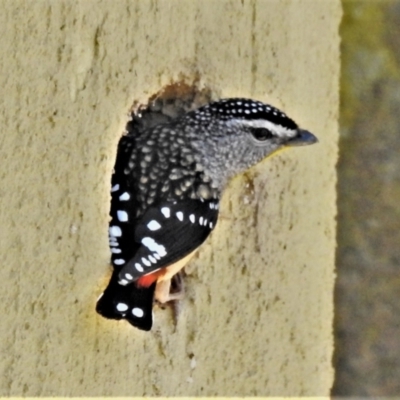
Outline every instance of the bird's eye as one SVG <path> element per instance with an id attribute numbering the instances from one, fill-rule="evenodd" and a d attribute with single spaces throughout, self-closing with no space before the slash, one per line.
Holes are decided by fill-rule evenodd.
<path id="1" fill-rule="evenodd" d="M 268 129 L 264 128 L 252 128 L 251 131 L 252 136 L 257 140 L 260 141 L 264 141 L 273 138 L 274 136 Z"/>

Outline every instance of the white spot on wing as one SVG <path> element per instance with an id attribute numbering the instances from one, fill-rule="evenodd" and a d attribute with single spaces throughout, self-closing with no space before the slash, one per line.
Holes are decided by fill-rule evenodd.
<path id="1" fill-rule="evenodd" d="M 149 237 L 146 237 L 142 239 L 141 243 L 145 246 L 152 252 L 156 253 L 161 257 L 165 256 L 167 253 L 165 247 L 161 245 L 154 241 L 155 240 Z"/>
<path id="2" fill-rule="evenodd" d="M 200 217 L 199 222 L 200 225 L 204 224 L 203 223 L 204 218 L 202 217 Z"/>
<path id="3" fill-rule="evenodd" d="M 145 266 L 150 267 L 151 265 L 150 261 L 143 257 L 142 258 L 141 260 L 142 262 Z"/>
<path id="4" fill-rule="evenodd" d="M 121 222 L 125 222 L 128 221 L 128 215 L 126 211 L 118 210 L 117 213 L 118 220 Z"/>
<path id="5" fill-rule="evenodd" d="M 121 185 L 117 184 L 111 188 L 111 192 L 115 192 L 119 190 L 120 186 Z"/>
<path id="6" fill-rule="evenodd" d="M 130 194 L 128 192 L 124 192 L 121 196 L 120 194 L 119 200 L 122 201 L 126 201 L 130 199 Z"/>
<path id="7" fill-rule="evenodd" d="M 157 262 L 157 260 L 151 255 L 149 255 L 148 258 L 153 264 L 156 264 Z"/>
<path id="8" fill-rule="evenodd" d="M 128 308 L 127 304 L 123 303 L 119 303 L 116 305 L 116 309 L 121 312 L 127 311 L 128 309 Z"/>
<path id="9" fill-rule="evenodd" d="M 115 259 L 113 263 L 116 265 L 123 265 L 125 262 L 125 260 L 123 259 Z"/>
<path id="10" fill-rule="evenodd" d="M 164 218 L 169 218 L 170 216 L 170 208 L 166 207 L 162 207 L 161 210 L 162 214 L 166 217 Z"/>
<path id="11" fill-rule="evenodd" d="M 144 311 L 140 308 L 136 307 L 132 309 L 132 313 L 134 316 L 139 318 L 143 317 L 144 313 Z"/>
<path id="12" fill-rule="evenodd" d="M 177 218 L 181 221 L 183 221 L 183 213 L 180 211 L 176 213 Z"/>
<path id="13" fill-rule="evenodd" d="M 111 248 L 111 253 L 115 254 L 119 254 L 121 253 L 121 249 L 117 248 Z"/>
<path id="14" fill-rule="evenodd" d="M 112 226 L 109 228 L 109 232 L 110 236 L 114 237 L 118 237 L 122 236 L 122 232 L 120 227 L 118 226 Z"/>
<path id="15" fill-rule="evenodd" d="M 161 228 L 161 225 L 155 220 L 150 221 L 147 225 L 148 229 L 152 230 L 153 231 L 157 230 Z"/>
<path id="16" fill-rule="evenodd" d="M 137 271 L 142 272 L 144 271 L 143 267 L 138 263 L 135 263 L 135 267 Z"/>
<path id="17" fill-rule="evenodd" d="M 195 223 L 195 216 L 196 215 L 192 214 L 189 216 L 190 221 L 193 223 Z"/>

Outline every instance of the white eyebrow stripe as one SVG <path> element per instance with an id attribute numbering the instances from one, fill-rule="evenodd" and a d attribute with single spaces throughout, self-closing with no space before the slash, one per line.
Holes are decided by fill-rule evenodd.
<path id="1" fill-rule="evenodd" d="M 290 129 L 286 128 L 282 125 L 273 123 L 264 119 L 259 119 L 255 120 L 241 120 L 229 121 L 227 122 L 235 125 L 239 124 L 245 126 L 256 128 L 265 128 L 269 130 L 273 134 L 279 137 L 294 137 L 297 133 L 297 129 Z"/>

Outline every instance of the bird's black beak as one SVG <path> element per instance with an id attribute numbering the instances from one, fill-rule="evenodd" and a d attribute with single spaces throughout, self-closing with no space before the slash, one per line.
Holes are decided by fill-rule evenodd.
<path id="1" fill-rule="evenodd" d="M 296 136 L 293 137 L 286 142 L 285 145 L 290 147 L 299 146 L 310 145 L 318 142 L 318 141 L 317 137 L 308 131 L 299 129 Z"/>

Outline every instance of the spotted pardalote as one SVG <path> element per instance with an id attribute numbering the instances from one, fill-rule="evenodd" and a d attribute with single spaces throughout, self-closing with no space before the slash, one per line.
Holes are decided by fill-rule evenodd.
<path id="1" fill-rule="evenodd" d="M 152 326 L 152 311 L 154 299 L 164 302 L 169 300 L 169 284 L 171 279 L 187 262 L 216 226 L 221 194 L 229 179 L 247 169 L 283 147 L 313 144 L 318 140 L 308 131 L 300 129 L 296 123 L 285 114 L 272 106 L 251 99 L 233 98 L 214 102 L 190 112 L 170 122 L 152 127 L 139 132 L 128 132 L 119 142 L 116 162 L 112 179 L 109 236 L 113 270 L 109 284 L 97 303 L 97 312 L 107 318 L 124 319 L 141 330 L 150 330 Z"/>

